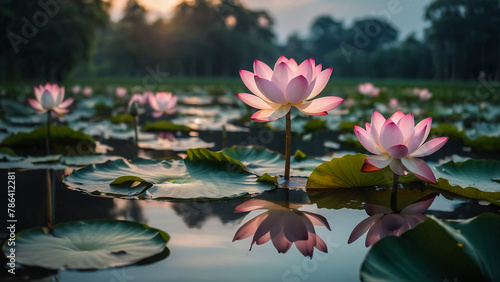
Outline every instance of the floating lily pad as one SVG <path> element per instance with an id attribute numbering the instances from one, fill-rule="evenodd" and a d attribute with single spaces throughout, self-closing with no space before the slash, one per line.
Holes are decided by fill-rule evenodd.
<path id="1" fill-rule="evenodd" d="M 85 134 L 80 131 L 76 131 L 66 126 L 58 126 L 50 125 L 51 141 L 51 152 L 55 154 L 72 155 L 76 155 L 80 154 L 79 152 L 85 151 L 85 154 L 89 154 L 95 146 L 95 142 L 92 136 Z M 28 133 L 21 132 L 12 135 L 4 139 L 2 143 L 6 146 L 13 148 L 36 148 L 45 150 L 47 131 L 47 127 L 43 126 L 35 129 Z M 82 144 L 89 147 L 89 150 L 81 150 Z"/>
<path id="2" fill-rule="evenodd" d="M 93 194 L 100 194 L 121 197 L 130 197 L 162 199 L 224 198 L 241 196 L 247 194 L 255 194 L 275 188 L 271 183 L 257 182 L 257 177 L 246 170 L 241 163 L 221 153 L 216 153 L 203 149 L 189 149 L 185 160 L 176 160 L 162 161 L 137 158 L 129 162 L 122 159 L 101 164 L 89 166 L 73 172 L 62 181 L 70 188 Z M 123 185 L 109 185 L 117 179 L 124 176 L 139 177 L 145 181 L 144 185 L 123 187 Z M 153 185 L 147 188 L 146 182 Z"/>
<path id="3" fill-rule="evenodd" d="M 36 228 L 23 231 L 16 235 L 16 243 L 15 248 L 16 262 L 24 265 L 41 267 L 51 269 L 102 269 L 130 265 L 169 250 L 165 247 L 170 237 L 164 232 L 146 225 L 129 221 L 109 220 L 90 220 L 57 224 L 51 233 L 45 228 Z M 10 252 L 10 247 L 5 244 L 2 249 L 7 256 Z"/>
<path id="4" fill-rule="evenodd" d="M 373 172 L 366 173 L 361 171 L 362 166 L 366 155 L 358 154 L 354 155 L 346 155 L 340 158 L 335 158 L 328 162 L 322 164 L 315 169 L 310 176 L 307 182 L 306 189 L 324 188 L 352 188 L 357 187 L 392 186 L 393 174 L 389 167 Z M 407 176 L 400 177 L 399 182 L 402 183 L 408 183 L 419 180 L 411 174 Z"/>
<path id="5" fill-rule="evenodd" d="M 76 129 L 83 130 L 84 133 L 94 136 L 99 136 L 105 139 L 128 140 L 134 139 L 135 137 L 134 128 L 130 127 L 123 123 L 119 124 L 114 124 L 106 120 L 98 123 L 81 122 L 73 123 L 72 122 L 71 127 Z M 146 140 L 152 140 L 156 138 L 156 135 L 152 133 L 139 132 L 139 140 L 143 141 Z"/>
<path id="6" fill-rule="evenodd" d="M 313 119 L 309 121 L 303 126 L 305 132 L 313 132 L 321 130 L 328 130 L 328 127 L 326 121 L 321 119 Z"/>
<path id="7" fill-rule="evenodd" d="M 242 162 L 248 170 L 258 175 L 262 175 L 266 172 L 272 176 L 284 175 L 285 159 L 280 153 L 269 150 L 263 147 L 247 146 L 234 146 L 236 147 L 226 148 L 221 151 L 228 156 Z M 308 157 L 304 154 L 300 154 L 300 153 L 291 158 L 291 176 L 300 176 L 305 177 L 309 176 L 314 169 L 319 165 L 323 163 L 323 161 L 312 157 Z"/>
<path id="8" fill-rule="evenodd" d="M 132 124 L 134 119 L 130 114 L 126 113 L 122 113 L 122 114 L 115 115 L 110 117 L 109 119 L 112 123 L 117 124 L 124 123 L 128 124 Z"/>
<path id="9" fill-rule="evenodd" d="M 175 124 L 170 122 L 164 121 L 156 121 L 158 122 L 151 123 L 147 123 L 143 126 L 143 130 L 146 131 L 150 132 L 169 131 L 186 131 L 190 130 L 190 128 L 184 125 L 180 124 Z"/>
<path id="10" fill-rule="evenodd" d="M 173 141 L 163 139 L 151 140 L 137 143 L 139 147 L 145 149 L 162 150 L 185 151 L 191 148 L 211 148 L 215 146 L 215 143 L 211 142 L 206 142 L 199 138 L 195 137 L 191 137 L 187 138 L 177 139 Z"/>
<path id="11" fill-rule="evenodd" d="M 448 163 L 433 168 L 433 170 L 438 181 L 436 185 L 431 186 L 444 190 L 469 198 L 487 200 L 495 203 L 500 204 L 500 184 L 492 179 L 500 178 L 500 161 L 490 160 L 468 160 L 468 161 L 461 163 L 448 162 Z"/>
<path id="12" fill-rule="evenodd" d="M 103 163 L 107 161 L 112 160 L 121 159 L 121 157 L 115 156 L 110 156 L 98 154 L 94 155 L 72 156 L 54 155 L 24 158 L 20 157 L 13 157 L 7 158 L 7 161 L 0 162 L 0 169 L 7 168 L 38 169 L 64 169 L 70 167 L 79 167 L 91 164 Z M 1 153 L 0 158 L 1 160 Z"/>
<path id="13" fill-rule="evenodd" d="M 15 161 L 23 159 L 21 158 L 23 157 L 18 157 L 12 149 L 5 147 L 1 148 L 0 149 L 0 162 L 3 161 Z"/>
<path id="14" fill-rule="evenodd" d="M 464 139 L 466 144 L 472 148 L 472 151 L 479 153 L 488 154 L 492 153 L 495 154 L 500 154 L 500 138 L 498 137 L 482 136 L 475 139 L 473 140 L 466 137 Z"/>
<path id="15" fill-rule="evenodd" d="M 444 222 L 430 218 L 413 229 L 406 232 L 399 237 L 389 236 L 382 239 L 374 245 L 368 254 L 361 268 L 361 280 L 366 281 L 490 281 L 497 281 L 500 277 L 498 250 L 500 249 L 500 216 L 491 214 L 483 214 L 475 218 L 461 222 Z"/>
<path id="16" fill-rule="evenodd" d="M 38 156 L 28 156 L 28 160 L 34 164 L 38 164 L 38 163 L 42 164 L 47 163 L 58 163 L 63 155 L 59 154 L 58 155 L 54 155 Z"/>
<path id="17" fill-rule="evenodd" d="M 223 118 L 209 117 L 186 116 L 177 118 L 172 122 L 188 125 L 190 129 L 201 131 L 221 131 L 224 126 L 227 132 L 249 132 L 250 129 L 237 126 L 227 122 L 227 119 Z"/>

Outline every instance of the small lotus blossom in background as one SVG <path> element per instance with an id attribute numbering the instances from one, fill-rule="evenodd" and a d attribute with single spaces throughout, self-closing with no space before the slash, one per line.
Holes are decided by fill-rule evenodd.
<path id="1" fill-rule="evenodd" d="M 298 65 L 294 59 L 288 59 L 282 55 L 277 61 L 273 69 L 263 62 L 256 60 L 253 65 L 254 73 L 244 70 L 240 70 L 240 76 L 243 82 L 246 86 L 253 94 L 242 93 L 236 94 L 243 102 L 250 106 L 259 110 L 251 116 L 251 119 L 258 122 L 266 122 L 276 120 L 284 116 L 290 111 L 293 106 L 308 115 L 326 115 L 327 112 L 338 106 L 344 100 L 340 97 L 330 96 L 314 99 L 325 87 L 328 82 L 332 72 L 332 68 L 322 70 L 322 64 L 316 65 L 314 59 L 308 59 Z"/>
<path id="2" fill-rule="evenodd" d="M 429 100 L 432 96 L 432 93 L 429 92 L 428 89 L 424 88 L 426 89 L 421 89 L 418 94 L 421 101 Z"/>
<path id="3" fill-rule="evenodd" d="M 85 87 L 84 87 L 82 92 L 85 97 L 89 97 L 92 96 L 93 91 L 91 87 L 87 86 Z"/>
<path id="4" fill-rule="evenodd" d="M 449 137 L 444 137 L 436 138 L 424 143 L 428 136 L 431 128 L 432 118 L 426 118 L 415 126 L 414 123 L 414 117 L 412 113 L 406 115 L 400 111 L 395 112 L 391 117 L 386 120 L 379 112 L 374 111 L 372 115 L 371 123 L 366 123 L 366 130 L 358 126 L 354 126 L 354 130 L 358 139 L 365 149 L 374 154 L 367 157 L 364 162 L 362 169 L 363 172 L 369 172 L 381 169 L 389 165 L 392 171 L 398 175 L 406 175 L 408 170 L 421 180 L 435 184 L 436 182 L 435 176 L 429 166 L 422 160 L 417 158 L 432 154 L 441 148 L 447 141 Z"/>
<path id="5" fill-rule="evenodd" d="M 174 134 L 170 132 L 159 132 L 157 135 L 157 137 L 161 140 L 171 141 L 175 141 L 177 140 Z"/>
<path id="6" fill-rule="evenodd" d="M 419 99 L 422 101 L 429 100 L 432 96 L 432 92 L 431 94 L 427 88 L 420 89 L 415 87 L 414 89 L 413 87 L 412 93 L 417 96 L 419 96 Z"/>
<path id="7" fill-rule="evenodd" d="M 117 87 L 116 90 L 116 96 L 120 98 L 122 98 L 126 96 L 127 94 L 127 89 L 123 87 Z"/>
<path id="8" fill-rule="evenodd" d="M 298 211 L 298 206 L 289 208 L 268 201 L 257 199 L 251 199 L 237 206 L 234 211 L 236 213 L 247 212 L 259 209 L 267 209 L 269 210 L 255 217 L 240 227 L 233 238 L 233 242 L 237 240 L 241 240 L 253 235 L 250 251 L 254 243 L 261 245 L 266 243 L 271 240 L 278 253 L 286 253 L 294 243 L 297 248 L 304 256 L 312 258 L 314 249 L 315 248 L 323 252 L 327 253 L 327 247 L 324 241 L 316 234 L 314 226 L 324 226 L 329 230 L 331 230 L 327 220 L 323 216 L 305 211 Z"/>
<path id="9" fill-rule="evenodd" d="M 47 83 L 45 86 L 34 87 L 34 92 L 36 99 L 28 99 L 28 101 L 32 107 L 40 113 L 44 113 L 48 111 L 52 111 L 60 115 L 64 114 L 69 112 L 68 107 L 72 104 L 74 100 L 73 98 L 69 98 L 64 101 L 64 96 L 65 92 L 64 87 L 60 87 L 56 84 Z"/>
<path id="10" fill-rule="evenodd" d="M 75 94 L 79 94 L 81 91 L 81 87 L 78 85 L 76 85 L 72 87 L 72 93 Z"/>
<path id="11" fill-rule="evenodd" d="M 389 107 L 394 109 L 395 108 L 399 107 L 399 102 L 397 98 L 391 98 L 389 102 Z"/>
<path id="12" fill-rule="evenodd" d="M 345 100 L 343 104 L 345 106 L 343 107 L 349 108 L 353 107 L 355 104 L 355 100 L 351 98 L 349 98 Z"/>
<path id="13" fill-rule="evenodd" d="M 352 243 L 361 237 L 364 233 L 368 232 L 365 243 L 366 248 L 367 247 L 375 243 L 384 237 L 390 235 L 399 236 L 408 230 L 413 228 L 420 223 L 424 221 L 426 217 L 423 213 L 429 209 L 436 196 L 435 194 L 431 194 L 404 208 L 399 212 L 394 212 L 389 208 L 375 205 L 365 204 L 365 211 L 370 217 L 360 222 L 353 230 L 348 240 L 348 244 Z"/>
<path id="14" fill-rule="evenodd" d="M 177 96 L 171 94 L 173 93 L 170 92 L 157 92 L 156 95 L 148 95 L 148 100 L 149 104 L 154 111 L 153 116 L 157 118 L 164 114 L 164 113 L 168 114 L 172 114 L 176 112 Z"/>
<path id="15" fill-rule="evenodd" d="M 420 92 L 420 88 L 415 87 L 414 89 L 413 87 L 412 93 L 417 96 L 418 96 Z"/>
<path id="16" fill-rule="evenodd" d="M 366 82 L 366 83 L 358 85 L 358 92 L 364 95 L 366 95 L 372 97 L 378 97 L 380 92 L 380 89 L 374 86 L 372 83 Z"/>

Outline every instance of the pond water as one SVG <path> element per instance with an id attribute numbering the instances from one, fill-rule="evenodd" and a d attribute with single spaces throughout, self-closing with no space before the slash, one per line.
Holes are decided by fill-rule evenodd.
<path id="1" fill-rule="evenodd" d="M 365 246 L 366 233 L 349 245 L 348 240 L 358 225 L 369 217 L 364 204 L 389 205 L 390 187 L 355 189 L 343 194 L 341 189 L 293 189 L 289 190 L 269 184 L 262 190 L 241 189 L 244 193 L 231 193 L 231 187 L 220 188 L 224 196 L 217 199 L 193 200 L 183 195 L 155 198 L 162 185 L 170 182 L 183 185 L 196 192 L 195 182 L 215 172 L 210 166 L 190 167 L 181 158 L 186 156 L 187 148 L 206 147 L 213 151 L 234 146 L 256 145 L 275 151 L 249 151 L 258 155 L 234 155 L 250 172 L 236 183 L 252 185 L 257 186 L 255 179 L 263 174 L 282 175 L 282 161 L 278 153 L 284 154 L 285 134 L 282 120 L 265 125 L 240 120 L 245 112 L 236 105 L 207 106 L 203 104 L 184 106 L 176 118 L 167 120 L 190 126 L 191 130 L 157 133 L 141 131 L 138 154 L 132 141 L 133 129 L 124 123 L 111 123 L 108 112 L 116 105 L 115 117 L 127 113 L 124 101 L 102 97 L 84 100 L 62 119 L 56 122 L 91 135 L 98 141 L 105 154 L 92 156 L 98 161 L 57 156 L 50 159 L 27 157 L 44 155 L 44 146 L 34 147 L 12 142 L 17 157 L 0 151 L 0 169 L 3 179 L 8 179 L 8 172 L 16 172 L 16 233 L 29 229 L 47 226 L 47 216 L 51 216 L 55 224 L 99 219 L 123 220 L 144 224 L 169 234 L 167 249 L 149 259 L 143 260 L 130 265 L 97 270 L 51 270 L 39 267 L 16 265 L 16 277 L 4 271 L 0 274 L 2 281 L 263 281 L 359 281 L 362 264 L 371 248 Z M 455 134 L 443 148 L 429 157 L 422 158 L 433 168 L 452 159 L 458 163 L 471 159 L 490 159 L 466 166 L 470 171 L 454 170 L 448 180 L 455 178 L 467 185 L 479 184 L 480 196 L 465 198 L 452 189 L 438 190 L 420 183 L 415 187 L 405 184 L 399 191 L 399 211 L 422 198 L 437 195 L 424 214 L 439 219 L 469 219 L 485 213 L 500 214 L 499 206 L 490 202 L 499 201 L 498 182 L 500 171 L 498 161 L 499 112 L 482 117 L 489 122 L 482 127 L 477 126 L 475 115 L 481 116 L 474 107 L 462 122 L 457 118 L 466 111 L 459 109 L 437 118 L 431 136 Z M 347 154 L 366 153 L 359 145 L 351 126 L 370 120 L 372 101 L 365 107 L 339 111 L 310 123 L 311 119 L 294 116 L 292 152 L 298 150 L 317 159 L 303 157 L 307 161 L 292 169 L 296 176 L 308 176 L 319 164 Z M 103 193 L 116 176 L 103 180 L 103 171 L 118 163 L 129 163 L 128 171 L 139 172 L 146 180 L 139 185 L 148 185 L 147 177 L 162 178 L 156 172 L 177 164 L 190 174 L 189 178 L 155 179 L 157 187 L 135 193 L 119 192 L 120 186 Z M 285 240 L 271 240 L 263 244 L 259 241 L 251 247 L 254 230 L 245 229 L 261 218 L 260 225 L 283 226 L 284 238 L 290 241 L 301 237 L 303 233 L 317 235 L 315 248 L 311 258 L 304 254 L 304 246 L 296 242 L 288 249 L 282 245 Z M 5 120 L 0 135 L 2 142 L 18 132 L 28 132 L 44 124 L 43 116 L 24 116 Z M 102 182 L 106 189 L 87 190 L 73 179 L 66 185 L 61 182 L 81 171 L 79 181 Z M 142 125 L 156 121 L 146 109 L 141 118 Z M 51 189 L 52 211 L 48 213 L 47 186 Z M 244 212 L 236 212 L 253 203 L 266 209 L 247 208 Z M 137 155 L 143 160 L 132 164 L 122 159 L 132 159 Z M 9 233 L 0 233 L 1 244 L 8 240 Z M 107 165 L 92 165 L 103 162 L 111 155 L 113 160 Z M 441 103 L 435 103 L 433 109 L 440 114 Z M 112 255 L 124 255 L 127 251 L 118 249 Z M 21 107 L 17 113 L 6 113 L 15 116 L 27 110 Z M 384 105 L 386 118 L 391 110 Z M 6 213 L 1 213 L 3 222 L 7 222 Z M 124 169 L 117 165 L 111 173 Z M 105 116 L 99 114 L 99 102 Z M 196 172 L 205 176 L 196 180 Z M 70 167 L 81 170 L 72 173 Z M 4 265 L 8 262 L 1 256 Z M 173 158 L 178 160 L 161 162 Z M 169 138 L 177 141 L 168 143 Z"/>
<path id="2" fill-rule="evenodd" d="M 327 254 L 315 249 L 312 258 L 306 257 L 293 245 L 287 253 L 278 253 L 272 242 L 253 246 L 250 252 L 252 237 L 232 242 L 237 231 L 242 225 L 266 210 L 258 210 L 241 213 L 234 213 L 234 208 L 251 198 L 247 197 L 219 200 L 173 201 L 124 199 L 94 196 L 67 189 L 60 180 L 65 171 L 31 170 L 16 171 L 17 184 L 16 205 L 18 224 L 17 231 L 46 225 L 46 177 L 48 172 L 52 175 L 54 194 L 54 215 L 56 223 L 93 219 L 117 219 L 143 223 L 166 232 L 171 236 L 167 245 L 169 253 L 164 259 L 148 264 L 88 271 L 69 270 L 51 271 L 33 267 L 20 267 L 18 279 L 22 275 L 28 279 L 39 278 L 44 281 L 248 281 L 359 281 L 361 265 L 369 249 L 365 245 L 365 234 L 351 245 L 346 243 L 355 226 L 368 217 L 365 210 L 348 208 L 350 199 L 346 199 L 345 207 L 336 209 L 320 208 L 309 200 L 305 190 L 287 190 L 279 188 L 260 194 L 257 198 L 281 204 L 287 199 L 291 203 L 300 204 L 299 211 L 307 211 L 325 217 L 332 231 L 323 226 L 315 226 L 316 233 L 327 245 Z M 469 199 L 439 195 L 426 213 L 441 219 L 468 219 L 484 212 L 499 213 L 498 207 Z M 324 147 L 317 146 L 313 148 L 304 147 L 306 151 L 325 151 Z M 141 151 L 140 155 L 160 154 L 156 151 Z M 210 133 L 200 135 L 210 142 Z M 119 152 L 128 146 L 115 146 Z M 220 138 L 212 137 L 219 147 Z M 276 147 L 282 137 L 278 132 Z M 6 176 L 7 170 L 2 170 L 2 175 Z M 240 139 L 249 137 L 241 134 Z"/>

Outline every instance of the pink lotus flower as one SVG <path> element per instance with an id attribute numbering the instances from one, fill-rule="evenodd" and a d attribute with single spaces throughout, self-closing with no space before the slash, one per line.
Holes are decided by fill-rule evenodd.
<path id="1" fill-rule="evenodd" d="M 175 107 L 177 103 L 177 96 L 171 94 L 173 93 L 169 92 L 159 92 L 155 94 L 157 95 L 148 95 L 148 100 L 150 105 L 154 111 L 153 116 L 157 118 L 161 116 L 164 113 L 168 114 L 172 114 L 176 112 L 176 111 Z"/>
<path id="2" fill-rule="evenodd" d="M 117 87 L 116 90 L 116 96 L 120 98 L 122 98 L 126 96 L 127 94 L 127 89 L 123 87 Z"/>
<path id="3" fill-rule="evenodd" d="M 293 105 L 302 112 L 308 115 L 326 115 L 327 112 L 338 106 L 343 100 L 342 98 L 331 96 L 311 100 L 319 94 L 327 84 L 332 72 L 332 67 L 322 71 L 322 65 L 315 65 L 314 59 L 308 59 L 298 65 L 294 59 L 288 59 L 282 55 L 276 62 L 273 70 L 263 62 L 256 60 L 253 65 L 254 73 L 244 70 L 240 70 L 240 76 L 245 85 L 254 95 L 245 93 L 236 94 L 242 101 L 250 106 L 261 110 L 252 115 L 251 119 L 258 122 L 266 122 L 276 120 L 284 116 L 290 111 Z"/>
<path id="4" fill-rule="evenodd" d="M 48 111 L 52 111 L 60 115 L 70 112 L 66 108 L 72 104 L 74 100 L 73 98 L 69 98 L 64 101 L 64 87 L 60 87 L 56 84 L 47 83 L 45 86 L 34 87 L 34 91 L 36 99 L 28 99 L 28 101 L 32 107 L 40 113 L 44 113 Z"/>
<path id="5" fill-rule="evenodd" d="M 73 94 L 79 94 L 81 90 L 81 87 L 78 85 L 76 85 L 72 87 L 72 90 Z"/>
<path id="6" fill-rule="evenodd" d="M 358 85 L 358 92 L 364 95 L 370 96 L 373 97 L 378 97 L 380 92 L 380 89 L 375 87 L 374 86 L 372 83 L 366 82 L 366 83 Z"/>
<path id="7" fill-rule="evenodd" d="M 430 133 L 432 118 L 426 118 L 414 127 L 414 118 L 412 112 L 406 115 L 400 111 L 395 112 L 387 121 L 379 112 L 373 111 L 371 124 L 366 123 L 366 130 L 358 126 L 354 126 L 354 130 L 358 139 L 365 149 L 374 154 L 367 157 L 364 162 L 362 169 L 363 172 L 369 172 L 381 169 L 389 165 L 392 171 L 398 175 L 406 175 L 408 170 L 421 180 L 435 184 L 436 180 L 432 171 L 426 163 L 418 158 L 432 154 L 441 148 L 447 141 L 449 137 L 442 137 L 434 139 L 424 143 Z"/>
<path id="8" fill-rule="evenodd" d="M 294 208 L 288 208 L 268 201 L 257 199 L 251 199 L 237 206 L 234 211 L 236 213 L 252 211 L 258 209 L 267 209 L 269 210 L 255 217 L 240 227 L 234 236 L 233 241 L 244 239 L 254 234 L 251 245 L 250 250 L 255 242 L 258 245 L 264 244 L 271 240 L 274 246 L 279 253 L 286 253 L 295 242 L 297 248 L 304 256 L 312 258 L 314 248 L 327 253 L 327 247 L 325 243 L 315 232 L 314 225 L 319 226 L 324 226 L 329 230 L 331 230 L 327 220 L 323 216 L 304 211 L 299 211 L 297 206 Z"/>
<path id="9" fill-rule="evenodd" d="M 85 97 L 90 97 L 92 95 L 93 91 L 91 87 L 87 86 L 86 88 L 85 86 L 82 92 Z"/>
<path id="10" fill-rule="evenodd" d="M 424 88 L 426 89 L 421 89 L 418 94 L 421 101 L 429 100 L 432 96 L 432 95 L 428 90 L 428 89 Z"/>
<path id="11" fill-rule="evenodd" d="M 389 106 L 392 108 L 397 108 L 399 106 L 399 102 L 398 99 L 394 98 L 391 98 L 389 102 Z"/>
<path id="12" fill-rule="evenodd" d="M 399 236 L 406 231 L 413 228 L 420 223 L 425 220 L 426 216 L 423 214 L 431 205 L 437 195 L 433 194 L 431 196 L 427 196 L 401 210 L 401 212 L 394 212 L 389 208 L 381 206 L 366 204 L 365 207 L 365 211 L 370 217 L 360 222 L 353 230 L 348 240 L 348 244 L 349 244 L 355 241 L 368 231 L 365 243 L 366 248 L 367 247 L 375 243 L 385 236 L 392 235 Z"/>

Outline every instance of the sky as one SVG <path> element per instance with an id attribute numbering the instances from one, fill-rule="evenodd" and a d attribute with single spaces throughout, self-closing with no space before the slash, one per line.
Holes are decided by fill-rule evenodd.
<path id="1" fill-rule="evenodd" d="M 336 19 L 341 20 L 347 25 L 356 19 L 371 15 L 383 15 L 391 21 L 399 31 L 400 35 L 399 39 L 403 39 L 412 32 L 416 33 L 419 38 L 423 35 L 423 31 L 426 26 L 423 17 L 425 7 L 430 4 L 433 0 L 241 0 L 243 4 L 252 9 L 263 9 L 268 11 L 275 20 L 274 30 L 279 42 L 282 44 L 291 33 L 296 32 L 304 36 L 308 34 L 308 31 L 312 22 L 317 16 L 326 14 L 330 15 Z M 172 14 L 172 10 L 181 0 L 139 0 L 139 3 L 149 10 L 151 18 L 163 17 L 167 18 Z M 111 18 L 116 21 L 122 16 L 121 12 L 126 4 L 127 0 L 115 0 L 111 11 Z"/>

